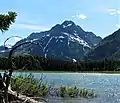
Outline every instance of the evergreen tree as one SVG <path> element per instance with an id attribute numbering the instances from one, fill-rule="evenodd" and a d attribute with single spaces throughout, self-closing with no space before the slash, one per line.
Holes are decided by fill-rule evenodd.
<path id="1" fill-rule="evenodd" d="M 0 14 L 0 31 L 3 32 L 7 31 L 10 27 L 11 24 L 14 23 L 17 15 L 15 12 L 8 12 L 8 14 Z M 3 84 L 5 83 L 6 84 L 5 87 L 2 87 L 1 83 L 0 82 L 0 86 L 4 91 L 4 95 L 3 93 L 4 97 L 3 95 L 4 98 L 3 98 L 5 102 L 6 103 L 8 103 L 8 89 L 10 82 L 10 80 L 12 73 L 8 72 L 10 73 L 8 74 L 5 73 L 7 72 L 3 73 L 7 75 L 2 76 L 4 77 L 3 78 L 1 77 L 0 81 L 4 83 Z M 5 80 L 3 79 L 6 78 Z"/>
<path id="2" fill-rule="evenodd" d="M 17 15 L 15 12 L 8 12 L 8 14 L 0 14 L 0 30 L 3 32 L 7 31 L 12 23 L 14 23 Z"/>

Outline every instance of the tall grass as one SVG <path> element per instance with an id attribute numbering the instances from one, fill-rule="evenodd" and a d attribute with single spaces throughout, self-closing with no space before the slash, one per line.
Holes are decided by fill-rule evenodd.
<path id="1" fill-rule="evenodd" d="M 24 75 L 14 76 L 11 80 L 11 86 L 12 90 L 17 91 L 18 95 L 19 93 L 29 96 L 45 96 L 46 95 L 48 91 L 48 87 L 47 84 L 46 84 L 41 80 L 36 79 L 32 74 L 28 74 L 30 75 L 26 75 L 22 76 Z"/>

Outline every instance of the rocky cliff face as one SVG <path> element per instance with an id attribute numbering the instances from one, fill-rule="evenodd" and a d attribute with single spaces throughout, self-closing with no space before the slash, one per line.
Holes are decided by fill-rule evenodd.
<path id="1" fill-rule="evenodd" d="M 70 21 L 65 21 L 61 24 L 58 24 L 53 27 L 48 31 L 46 31 L 38 33 L 33 33 L 31 34 L 26 38 L 16 43 L 15 45 L 18 45 L 20 43 L 29 41 L 38 42 L 41 46 L 41 48 L 35 45 L 25 45 L 20 47 L 19 50 L 17 50 L 16 54 L 18 54 L 22 52 L 26 52 L 35 55 L 44 56 L 48 56 L 53 58 L 68 59 L 83 59 L 85 54 L 89 51 L 102 40 L 102 38 L 98 36 L 91 32 L 87 32 L 83 30 L 80 26 L 76 25 L 74 22 Z"/>

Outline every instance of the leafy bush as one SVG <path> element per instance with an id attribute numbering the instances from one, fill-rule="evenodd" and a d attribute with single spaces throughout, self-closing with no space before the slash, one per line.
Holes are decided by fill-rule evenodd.
<path id="1" fill-rule="evenodd" d="M 92 98 L 97 97 L 97 93 L 96 95 L 93 91 L 89 91 L 86 89 L 80 89 L 75 86 L 76 87 L 60 87 L 60 96 L 62 97 L 66 97 L 67 96 L 73 98 L 80 96 L 80 97 L 87 98 Z"/>
<path id="2" fill-rule="evenodd" d="M 74 87 L 67 88 L 67 92 L 70 97 L 76 97 L 78 95 L 79 91 L 79 88 L 78 90 L 76 86 Z"/>
<path id="3" fill-rule="evenodd" d="M 47 95 L 48 90 L 48 86 L 43 82 L 40 80 L 38 80 L 35 78 L 34 77 L 32 74 L 27 75 L 23 76 L 24 75 L 14 76 L 11 80 L 11 86 L 12 90 L 18 91 L 16 92 L 19 93 L 29 96 L 43 96 Z"/>

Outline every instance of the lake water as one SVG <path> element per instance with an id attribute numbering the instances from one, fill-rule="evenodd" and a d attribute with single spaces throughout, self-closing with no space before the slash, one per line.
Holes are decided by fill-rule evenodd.
<path id="1" fill-rule="evenodd" d="M 53 86 L 55 87 L 59 87 L 64 85 L 67 86 L 73 86 L 75 85 L 79 87 L 80 88 L 94 89 L 94 91 L 100 95 L 99 97 L 87 100 L 86 99 L 76 100 L 64 100 L 50 99 L 52 100 L 48 103 L 120 103 L 120 74 L 111 74 L 91 73 L 43 73 L 44 80 L 49 84 L 55 85 Z M 41 73 L 31 73 L 36 77 L 34 78 L 40 79 L 41 75 Z M 21 73 L 14 73 L 14 75 L 18 75 Z M 22 73 L 25 74 L 27 73 Z"/>

